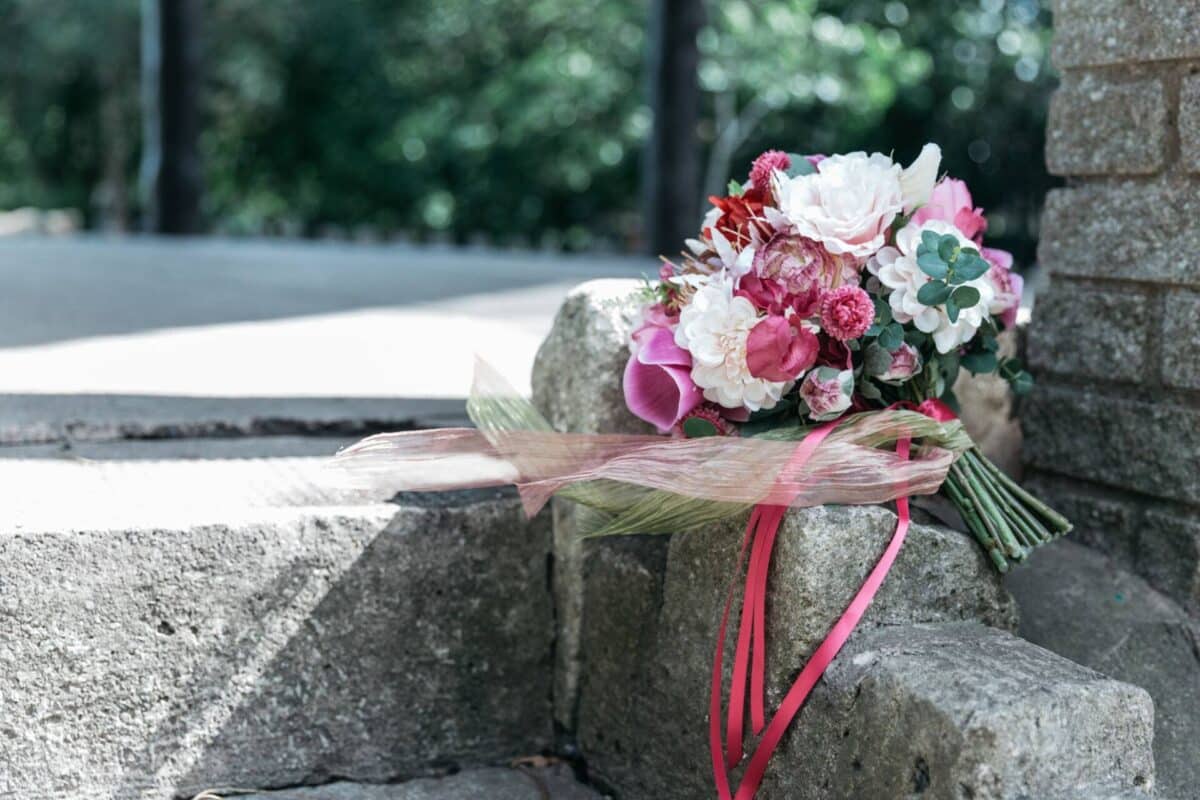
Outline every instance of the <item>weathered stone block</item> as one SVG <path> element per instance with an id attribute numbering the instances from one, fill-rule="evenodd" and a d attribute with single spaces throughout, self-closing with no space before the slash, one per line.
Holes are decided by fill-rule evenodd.
<path id="1" fill-rule="evenodd" d="M 629 356 L 628 338 L 638 321 L 643 300 L 638 294 L 638 281 L 610 279 L 587 282 L 571 292 L 558 312 L 552 330 L 538 352 L 532 375 L 534 402 L 558 430 L 585 433 L 655 433 L 652 427 L 633 416 L 625 406 L 622 385 L 623 370 Z M 594 578 L 603 584 L 607 558 L 591 563 L 594 554 L 615 548 L 660 576 L 667 537 L 632 537 L 624 540 L 582 541 L 575 520 L 576 509 L 569 503 L 556 500 L 552 503 L 554 519 L 554 562 L 553 579 L 556 613 L 555 717 L 568 730 L 573 730 L 580 672 L 579 644 L 580 628 L 586 609 L 587 583 Z"/>
<path id="2" fill-rule="evenodd" d="M 1158 789 L 1168 797 L 1188 797 L 1200 783 L 1200 761 L 1197 757 L 1200 734 L 1200 624 L 1141 579 L 1113 564 L 1106 556 L 1066 539 L 1038 551 L 1028 565 L 1013 571 L 1005 580 L 1021 607 L 1020 635 L 1029 641 L 1114 678 L 1145 688 L 1155 702 L 1154 749 Z"/>
<path id="3" fill-rule="evenodd" d="M 1026 488 L 1068 518 L 1075 526 L 1070 535 L 1071 539 L 1112 557 L 1130 569 L 1136 569 L 1144 525 L 1144 510 L 1142 502 L 1123 497 L 1114 497 L 1112 492 L 1087 486 L 1071 479 L 1035 472 L 1025 476 L 1024 484 Z"/>
<path id="4" fill-rule="evenodd" d="M 706 742 L 707 691 L 716 629 L 741 540 L 742 521 L 672 536 L 663 580 L 628 558 L 611 558 L 603 581 L 595 580 L 588 587 L 589 608 L 582 629 L 583 676 L 579 709 L 579 743 L 592 773 L 630 797 L 706 796 L 709 784 Z M 841 613 L 883 550 L 895 526 L 895 516 L 881 507 L 827 507 L 790 511 L 780 532 L 773 560 L 768 603 L 768 701 L 776 705 L 798 669 Z M 887 580 L 862 623 L 863 629 L 916 622 L 976 621 L 1007 627 L 1014 625 L 1013 607 L 981 551 L 967 536 L 944 528 L 916 525 Z"/>
<path id="5" fill-rule="evenodd" d="M 1164 180 L 1142 184 L 1090 185 L 1052 191 L 1048 194 L 1042 220 L 1039 260 L 1055 275 L 1109 278 L 1200 286 L 1200 260 L 1185 254 L 1200 252 L 1200 194 L 1190 182 L 1176 180 Z"/>
<path id="6" fill-rule="evenodd" d="M 376 785 L 340 782 L 320 786 L 240 796 L 242 800 L 600 800 L 601 796 L 593 790 L 579 783 L 566 766 L 559 764 L 544 768 L 524 770 L 500 768 L 488 768 L 467 770 L 442 778 L 424 778 L 397 784 Z"/>
<path id="7" fill-rule="evenodd" d="M 1169 386 L 1188 389 L 1200 389 L 1200 292 L 1177 290 L 1166 295 L 1162 331 L 1162 381 Z"/>
<path id="8" fill-rule="evenodd" d="M 1155 587 L 1200 616 L 1200 515 L 1193 511 L 1189 516 L 1157 510 L 1147 512 L 1145 528 L 1140 541 L 1136 570 Z"/>
<path id="9" fill-rule="evenodd" d="M 1153 331 L 1151 327 L 1150 302 L 1145 292 L 1134 288 L 1089 288 L 1059 280 L 1052 284 L 1050 290 L 1039 295 L 1036 324 L 1030 326 L 1028 349 L 1030 364 L 1036 368 L 1087 377 L 1135 382 L 1143 378 L 1148 360 L 1146 348 Z"/>
<path id="10" fill-rule="evenodd" d="M 1039 469 L 1139 491 L 1157 497 L 1192 502 L 1200 493 L 1200 476 L 1190 455 L 1200 452 L 1200 409 L 1160 402 L 1146 402 L 1108 397 L 1074 388 L 1042 383 L 1021 408 L 1027 462 Z"/>
<path id="11" fill-rule="evenodd" d="M 302 477 L 320 473 L 320 459 L 273 462 L 126 463 L 85 466 L 55 462 L 35 464 L 43 477 L 56 470 L 58 497 L 96 497 L 87 524 L 71 523 L 49 507 L 40 519 L 21 503 L 0 532 L 0 797 L 39 800 L 111 797 L 168 800 L 217 784 L 270 788 L 342 778 L 379 782 L 537 752 L 552 742 L 550 707 L 552 604 L 546 581 L 549 521 L 526 522 L 515 493 L 491 491 L 447 496 L 407 495 L 397 504 L 364 501 L 356 493 L 311 487 Z M 168 497 L 201 494 L 209 514 L 159 503 L 156 489 Z M 222 496 L 225 471 L 245 485 Z M 105 494 L 131 497 L 123 507 L 99 501 Z M 172 493 L 164 475 L 183 484 Z"/>
<path id="12" fill-rule="evenodd" d="M 1066 68 L 1200 57 L 1200 10 L 1194 3 L 1177 0 L 1056 0 L 1054 4 L 1055 37 L 1052 55 L 1057 66 Z"/>
<path id="13" fill-rule="evenodd" d="M 1116 82 L 1104 77 L 1089 73 L 1081 75 L 1068 74 L 1051 99 L 1046 144 L 1046 160 L 1050 172 L 1059 175 L 1152 174 L 1163 167 L 1167 126 L 1167 103 L 1161 79 L 1155 78 Z"/>
<path id="14" fill-rule="evenodd" d="M 1182 81 L 1178 121 L 1181 150 L 1181 159 L 1185 169 L 1191 172 L 1200 173 L 1200 74 L 1187 75 Z"/>

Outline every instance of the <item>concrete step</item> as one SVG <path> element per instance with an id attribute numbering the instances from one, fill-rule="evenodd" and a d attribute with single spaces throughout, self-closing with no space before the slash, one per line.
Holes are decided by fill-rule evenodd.
<path id="1" fill-rule="evenodd" d="M 264 792 L 238 796 L 238 800 L 600 800 L 604 796 L 580 783 L 565 765 L 553 765 L 535 769 L 483 768 L 463 771 L 447 777 L 422 779 L 387 785 L 338 782 L 320 786 Z M 215 793 L 209 800 L 225 800 L 225 796 Z"/>
<path id="2" fill-rule="evenodd" d="M 1200 621 L 1184 612 L 1179 605 L 1100 552 L 1066 539 L 1039 551 L 1028 564 L 1012 572 L 1005 582 L 1022 608 L 1019 636 L 1109 676 L 1145 688 L 1154 700 L 1156 709 L 1154 747 L 1159 791 L 1171 796 L 1196 797 L 1200 783 Z"/>
<path id="3" fill-rule="evenodd" d="M 388 498 L 332 482 L 321 459 L 135 462 L 0 461 L 0 483 L 7 487 L 0 530 L 0 799 L 79 800 L 101 797 L 165 800 L 191 795 L 213 784 L 255 787 L 295 786 L 340 778 L 369 782 L 394 781 L 541 752 L 552 744 L 550 701 L 553 613 L 547 579 L 549 524 L 526 521 L 514 493 L 495 491 Z"/>

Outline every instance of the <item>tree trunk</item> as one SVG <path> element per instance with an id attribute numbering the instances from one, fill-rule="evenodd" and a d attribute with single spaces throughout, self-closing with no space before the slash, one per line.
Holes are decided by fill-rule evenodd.
<path id="1" fill-rule="evenodd" d="M 200 231 L 201 173 L 198 150 L 199 126 L 200 40 L 201 0 L 142 0 L 142 95 L 144 138 L 141 179 L 145 210 L 145 228 L 149 231 L 168 234 L 192 234 Z"/>
<path id="2" fill-rule="evenodd" d="M 653 0 L 648 37 L 648 98 L 655 117 L 643 164 L 643 200 L 648 250 L 654 254 L 670 255 L 679 251 L 685 238 L 695 235 L 699 221 L 699 197 L 701 162 L 697 128 L 700 101 L 697 36 L 704 22 L 703 0 Z"/>

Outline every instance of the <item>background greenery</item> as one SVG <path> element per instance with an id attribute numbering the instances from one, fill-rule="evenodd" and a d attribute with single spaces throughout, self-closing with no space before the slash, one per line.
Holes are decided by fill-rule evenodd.
<path id="1" fill-rule="evenodd" d="M 633 250 L 639 243 L 639 155 L 651 121 L 643 97 L 645 0 L 320 0 L 265 3 L 255 0 L 212 0 L 205 4 L 205 213 L 212 230 L 225 233 L 309 235 L 366 228 L 378 233 L 584 248 L 602 246 Z M 941 143 L 949 172 L 968 181 L 992 219 L 994 240 L 1031 259 L 1039 204 L 1049 184 L 1042 158 L 1044 117 L 1049 87 L 1047 0 L 713 0 L 701 39 L 704 116 L 698 134 L 706 145 L 706 183 L 710 189 L 744 174 L 750 159 L 766 146 L 808 152 L 879 148 L 908 161 L 928 139 Z M 78 207 L 91 227 L 137 227 L 138 191 L 138 0 L 0 0 L 0 206 Z"/>

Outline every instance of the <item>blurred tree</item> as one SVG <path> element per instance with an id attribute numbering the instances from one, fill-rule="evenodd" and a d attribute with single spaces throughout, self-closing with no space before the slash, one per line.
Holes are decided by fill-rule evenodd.
<path id="1" fill-rule="evenodd" d="M 206 0 L 203 154 L 207 216 L 221 232 L 310 234 L 359 226 L 463 240 L 482 235 L 499 242 L 531 241 L 582 249 L 607 241 L 627 250 L 641 243 L 639 163 L 652 123 L 645 96 L 646 4 L 643 0 L 323 0 L 264 3 L 253 0 Z M 969 181 L 979 203 L 989 210 L 996 238 L 1026 260 L 1032 257 L 1037 211 L 1050 180 L 1042 167 L 1044 114 L 1049 87 L 1047 0 L 706 0 L 709 23 L 700 33 L 702 103 L 698 131 L 678 130 L 680 141 L 699 136 L 710 189 L 744 176 L 753 155 L 770 146 L 805 152 L 879 148 L 907 161 L 929 139 L 943 145 L 946 170 Z M 136 173 L 138 0 L 0 0 L 0 207 L 28 204 L 85 208 L 93 226 L 139 213 L 126 188 Z"/>

